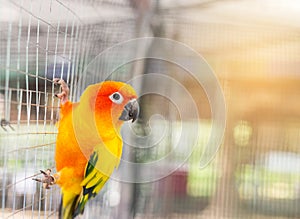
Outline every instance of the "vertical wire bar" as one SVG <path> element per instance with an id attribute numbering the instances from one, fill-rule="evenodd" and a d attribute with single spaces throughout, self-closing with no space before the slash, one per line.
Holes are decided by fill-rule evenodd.
<path id="1" fill-rule="evenodd" d="M 26 85 L 26 98 L 28 101 L 29 93 L 29 80 L 28 76 L 29 70 L 29 51 L 30 35 L 31 23 L 32 15 L 29 15 L 29 19 L 28 28 L 27 36 L 26 51 L 26 60 L 25 71 L 26 73 L 25 77 Z"/>
<path id="2" fill-rule="evenodd" d="M 53 121 L 54 107 L 54 98 L 52 95 L 51 99 L 51 103 L 50 120 L 51 120 L 50 125 L 53 125 Z M 46 218 L 47 212 L 47 196 L 48 192 L 46 189 L 44 196 L 44 218 Z M 50 28 L 48 25 L 47 42 L 46 48 L 47 46 L 46 55 L 46 61 L 47 61 L 49 45 L 49 36 Z M 54 84 L 53 82 L 51 86 L 52 88 L 52 94 L 54 94 Z M 54 78 L 54 74 L 55 74 L 53 71 L 52 79 Z M 55 53 L 56 55 L 56 51 L 55 49 Z M 55 69 L 55 65 L 54 63 L 54 67 Z M 56 44 L 57 46 L 57 43 Z M 44 159 L 43 160 L 44 162 Z"/>
<path id="3" fill-rule="evenodd" d="M 82 64 L 80 66 L 81 68 L 80 73 L 82 74 L 81 87 L 81 91 L 79 95 L 80 96 L 85 87 L 86 83 L 87 75 L 83 75 L 85 68 L 86 64 L 87 66 L 88 59 L 89 45 L 87 45 L 87 42 L 89 38 L 90 40 L 91 29 L 89 25 L 86 29 L 83 40 L 84 44 L 83 50 L 82 53 L 83 53 L 82 60 Z"/>
<path id="4" fill-rule="evenodd" d="M 20 123 L 21 119 L 22 105 L 23 93 L 22 89 L 19 93 L 20 97 L 19 95 L 18 108 L 17 118 L 18 128 L 18 133 L 20 129 Z M 13 211 L 11 212 L 15 212 L 16 208 L 16 191 L 17 175 L 17 171 L 15 171 L 14 175 L 14 179 L 13 196 Z M 19 155 L 17 148 L 18 150 L 18 145 L 16 145 L 16 154 L 14 160 L 15 158 L 15 169 L 17 170 L 18 167 Z M 19 145 L 20 141 L 20 139 L 18 142 Z M 13 217 L 14 219 L 14 214 Z"/>
<path id="5" fill-rule="evenodd" d="M 50 27 L 48 24 L 47 31 L 46 41 L 45 56 L 45 71 L 44 75 L 46 79 L 48 78 L 48 61 L 49 45 L 49 37 L 50 31 Z M 45 83 L 44 89 L 45 93 L 45 99 L 47 95 L 47 83 L 46 83 L 47 81 Z"/>
<path id="6" fill-rule="evenodd" d="M 30 123 L 31 111 L 32 95 L 32 91 L 27 89 L 26 88 L 27 93 L 29 93 L 26 103 L 27 111 L 27 130 L 30 130 Z M 24 177 L 25 179 L 27 178 L 28 162 L 29 153 L 29 149 L 26 149 L 25 152 L 25 164 Z M 23 208 L 23 218 L 25 217 L 26 205 L 26 200 L 27 192 L 26 190 L 27 184 L 26 182 L 27 180 L 24 180 L 24 186 L 25 190 L 24 191 Z M 30 142 L 29 139 L 29 135 L 27 135 L 26 140 L 28 146 Z"/>
<path id="7" fill-rule="evenodd" d="M 80 93 L 81 85 L 81 65 L 83 59 L 82 58 L 83 54 L 82 49 L 83 51 L 83 47 L 82 43 L 84 39 L 84 33 L 86 29 L 87 28 L 84 28 L 80 27 L 79 40 L 79 44 L 77 56 L 76 65 L 77 74 L 77 78 L 80 79 L 75 81 L 75 94 L 76 98 L 79 97 Z"/>
<path id="8" fill-rule="evenodd" d="M 85 35 L 87 30 L 87 26 L 81 26 L 80 29 L 79 47 L 78 51 L 77 64 L 77 77 L 78 77 L 76 89 L 76 98 L 78 98 L 80 97 L 82 81 L 82 67 L 84 58 L 84 43 Z"/>
<path id="9" fill-rule="evenodd" d="M 38 121 L 39 109 L 41 101 L 41 95 L 42 95 L 40 91 L 38 94 L 38 99 L 36 100 L 37 108 L 37 123 L 39 122 Z M 36 170 L 38 165 L 37 164 L 38 150 L 40 149 L 35 148 L 34 157 L 34 170 Z M 33 217 L 34 210 L 35 194 L 37 192 L 33 192 L 32 197 L 32 215 Z M 39 137 L 37 138 L 36 139 L 36 145 L 40 144 L 40 137 Z M 39 125 L 37 124 L 37 125 L 36 128 L 36 132 L 40 131 L 39 130 Z M 42 143 L 44 143 L 43 141 Z"/>
<path id="10" fill-rule="evenodd" d="M 49 200 L 49 204 L 48 217 L 51 215 L 52 207 L 52 201 L 53 203 L 52 199 L 53 195 L 52 197 L 52 192 L 52 191 L 48 193 L 50 193 Z"/>
<path id="11" fill-rule="evenodd" d="M 29 50 L 30 38 L 31 22 L 32 16 L 33 15 L 29 14 L 29 19 L 27 36 L 26 51 L 26 63 L 25 68 L 26 76 L 25 74 L 26 92 L 26 99 L 27 117 L 27 130 L 29 130 L 30 126 L 30 104 L 29 100 L 31 100 L 31 92 L 29 92 L 29 79 L 28 75 L 29 71 Z M 25 179 L 27 174 L 28 158 L 28 150 L 26 150 L 25 153 L 25 171 L 24 169 Z M 25 189 L 24 193 L 23 204 L 23 218 L 25 217 L 26 203 L 26 189 Z M 32 11 L 32 2 L 30 2 L 30 11 Z M 26 180 L 24 182 L 24 188 L 26 188 Z M 29 138 L 27 134 L 27 143 L 29 142 Z"/>
<path id="12" fill-rule="evenodd" d="M 55 48 L 54 59 L 53 74 L 53 78 L 57 77 L 56 76 L 56 71 L 57 55 L 58 46 L 59 38 L 60 23 L 60 19 L 58 22 L 56 36 Z"/>
<path id="13" fill-rule="evenodd" d="M 58 76 L 55 75 L 56 72 L 57 59 L 58 53 L 59 35 L 61 23 L 61 21 L 62 20 L 58 19 L 57 29 L 56 36 L 55 48 L 54 61 L 54 65 L 53 78 Z M 51 192 L 47 193 L 49 195 L 49 199 L 48 216 L 50 216 L 52 207 L 53 193 L 51 190 Z M 62 78 L 63 77 L 62 72 L 63 74 L 64 58 L 62 58 L 61 68 L 61 73 L 60 78 Z M 56 110 L 56 119 L 58 118 L 59 106 L 59 101 L 57 101 Z M 54 159 L 50 156 L 52 156 L 52 153 L 48 153 L 49 159 L 49 160 Z M 59 7 L 60 11 L 62 10 L 62 7 Z M 60 55 L 64 56 L 64 52 Z M 53 118 L 52 116 L 51 121 L 53 121 L 54 116 Z M 52 98 L 52 101 L 54 101 L 54 98 Z M 51 87 L 54 89 L 54 86 Z M 47 196 L 47 200 L 48 202 L 48 198 Z M 63 13 L 62 11 L 61 13 Z M 65 45 L 65 42 L 64 43 Z M 64 49 L 65 51 L 65 48 Z M 53 113 L 53 110 L 52 111 Z"/>
<path id="14" fill-rule="evenodd" d="M 38 69 L 39 61 L 39 35 L 40 25 L 40 21 L 38 18 L 37 22 L 36 41 L 36 57 L 35 62 L 36 60 L 35 79 L 35 101 L 36 107 L 35 105 L 36 111 L 36 132 L 38 132 L 39 124 L 39 111 L 40 99 L 40 95 L 38 86 L 39 78 L 38 80 L 39 72 L 39 67 Z M 35 148 L 34 151 L 34 162 L 33 166 L 35 170 L 37 166 L 37 148 Z M 32 216 L 33 218 L 34 212 L 35 193 L 34 191 L 32 194 L 32 207 L 31 205 Z M 37 145 L 39 143 L 38 138 L 39 140 L 38 136 L 35 140 L 35 144 Z"/>
<path id="15" fill-rule="evenodd" d="M 70 91 L 71 101 L 74 101 L 76 94 L 76 90 L 74 91 L 73 87 L 77 87 L 76 85 L 77 83 L 75 79 L 76 77 L 77 79 L 77 72 L 75 68 L 77 67 L 77 62 L 78 53 L 77 49 L 78 45 L 79 27 L 79 23 L 77 22 L 75 38 L 74 43 L 74 49 L 72 62 L 72 66 L 71 75 L 72 73 L 71 82 Z"/>
<path id="16" fill-rule="evenodd" d="M 9 117 L 10 111 L 8 111 L 9 106 L 10 102 L 6 101 L 8 100 L 9 84 L 10 64 L 11 41 L 12 23 L 9 23 L 8 26 L 7 44 L 6 57 L 6 63 L 5 74 L 6 72 L 5 79 L 5 114 L 5 120 L 6 118 L 9 122 Z"/>
<path id="17" fill-rule="evenodd" d="M 39 97 L 39 78 L 38 80 L 39 72 L 39 67 L 38 69 L 39 63 L 39 34 L 40 24 L 40 20 L 38 20 L 37 23 L 37 33 L 36 50 L 36 88 L 35 86 L 36 90 L 36 102 Z M 36 103 L 36 126 L 36 127 L 38 131 L 39 114 L 39 103 Z"/>
<path id="18" fill-rule="evenodd" d="M 48 198 L 47 200 L 48 194 L 48 189 L 47 191 L 46 189 L 45 193 L 44 197 L 45 195 L 44 200 L 44 218 L 47 218 L 47 202 Z"/>
<path id="19" fill-rule="evenodd" d="M 85 51 L 84 61 L 84 65 L 82 67 L 82 71 L 84 71 L 86 67 L 87 66 L 89 61 L 89 57 L 90 51 L 92 47 L 89 43 Z M 88 30 L 86 38 L 84 38 L 85 40 L 85 42 L 87 42 L 91 41 L 92 28 L 88 28 L 90 29 Z M 82 88 L 82 92 L 85 89 L 86 81 L 86 80 L 88 77 L 87 73 L 86 75 L 84 75 L 83 79 L 83 83 L 84 87 Z"/>
<path id="20" fill-rule="evenodd" d="M 17 55 L 17 71 L 19 72 L 21 68 L 21 46 L 22 28 L 22 22 L 23 22 L 22 18 L 22 14 L 23 10 L 22 7 L 25 1 L 21 0 L 21 6 L 19 12 L 19 19 L 18 30 Z M 18 102 L 21 101 L 21 104 L 22 102 L 22 90 L 20 90 L 20 77 L 18 72 L 17 77 L 17 100 Z M 20 128 L 21 114 L 20 117 L 18 116 L 17 124 L 18 126 L 18 131 Z M 21 99 L 21 100 L 19 100 L 18 99 L 20 95 Z M 21 108 L 22 104 L 19 107 Z M 19 112 L 18 110 L 18 114 L 19 116 Z M 19 108 L 18 109 L 19 111 Z M 18 154 L 18 151 L 17 152 Z"/>
<path id="21" fill-rule="evenodd" d="M 48 79 L 48 61 L 49 45 L 49 39 L 50 27 L 48 24 L 47 33 L 46 40 L 45 57 L 45 70 L 44 77 L 47 79 Z M 47 85 L 47 80 L 45 82 L 44 88 L 44 92 L 45 104 L 46 104 L 48 103 Z M 46 125 L 47 113 L 47 109 L 46 105 L 45 106 L 44 123 L 44 129 Z"/>
<path id="22" fill-rule="evenodd" d="M 10 58 L 11 52 L 11 37 L 12 27 L 12 23 L 9 23 L 8 30 L 7 46 L 6 61 L 6 67 L 5 86 L 5 119 L 8 121 L 10 121 L 10 117 L 11 99 L 11 90 L 9 87 L 9 82 L 10 78 L 9 77 L 10 61 L 11 57 Z M 6 149 L 5 154 L 4 152 L 5 156 L 6 163 L 4 166 L 5 172 L 5 183 L 2 183 L 5 185 L 7 181 L 8 175 L 8 170 L 7 161 L 9 156 Z M 8 145 L 10 145 L 8 139 Z M 4 191 L 4 195 L 5 197 L 5 193 Z"/>
<path id="23" fill-rule="evenodd" d="M 80 49 L 80 44 L 79 40 L 81 36 L 81 31 L 79 26 L 77 26 L 76 41 L 74 49 L 74 57 L 72 71 L 73 76 L 71 80 L 73 81 L 72 85 L 73 85 L 70 90 L 72 93 L 73 101 L 77 100 L 77 93 L 78 81 L 79 77 L 78 68 Z"/>
<path id="24" fill-rule="evenodd" d="M 10 57 L 11 39 L 12 23 L 9 23 L 8 26 L 7 40 L 6 59 L 5 78 L 5 96 L 4 94 L 5 102 L 5 119 L 9 119 L 9 107 L 10 101 L 8 100 L 9 96 L 9 77 Z M 6 192 L 6 191 L 7 173 L 7 147 L 4 147 L 4 156 L 3 173 L 2 192 L 2 211 L 4 217 L 5 200 Z"/>
<path id="25" fill-rule="evenodd" d="M 9 112 L 11 112 L 11 104 L 12 100 L 11 102 L 12 98 L 12 89 L 9 89 L 8 94 L 8 109 L 7 107 L 8 111 Z M 10 121 L 10 113 L 9 114 L 8 112 L 7 120 Z"/>
<path id="26" fill-rule="evenodd" d="M 18 34 L 17 51 L 17 70 L 19 73 L 20 69 L 21 52 L 21 44 L 22 28 L 22 7 L 20 7 L 19 12 L 19 17 L 18 30 Z M 17 77 L 17 98 L 19 98 L 20 86 L 20 77 L 18 72 Z M 19 121 L 17 121 L 18 125 L 18 130 L 19 128 Z M 22 0 L 22 4 L 23 6 L 23 2 Z M 17 100 L 18 102 L 18 99 Z"/>
<path id="27" fill-rule="evenodd" d="M 71 82 L 70 81 L 70 77 L 71 65 L 72 61 L 71 63 L 72 53 L 73 45 L 74 35 L 73 37 L 74 33 L 74 18 L 72 24 L 71 32 L 70 41 L 71 39 L 69 50 L 68 63 L 67 78 L 67 83 Z"/>
<path id="28" fill-rule="evenodd" d="M 45 56 L 45 69 L 44 76 L 46 80 L 45 79 L 44 90 L 44 116 L 43 127 L 43 131 L 46 132 L 47 118 L 48 99 L 49 96 L 47 92 L 47 87 L 48 69 L 48 61 L 49 45 L 49 41 L 50 27 L 48 24 L 47 29 L 46 41 Z M 38 218 L 42 217 L 41 216 L 42 200 L 43 191 L 43 187 L 41 185 L 39 188 L 39 195 L 38 214 Z M 41 157 L 42 162 L 41 166 L 45 167 L 45 149 L 43 146 L 42 151 L 42 155 L 41 153 L 42 159 Z M 45 142 L 45 135 L 43 135 L 43 142 Z"/>
<path id="29" fill-rule="evenodd" d="M 80 54 L 81 52 L 80 57 L 78 71 L 80 74 L 80 79 L 82 79 L 78 82 L 80 82 L 78 86 L 79 90 L 78 88 L 77 93 L 78 91 L 77 96 L 79 97 L 81 93 L 82 92 L 85 85 L 85 77 L 83 77 L 83 72 L 85 64 L 87 54 L 86 47 L 87 47 L 85 43 L 87 39 L 89 28 L 84 28 L 84 31 L 82 36 L 81 47 L 82 51 L 81 49 Z"/>
<path id="30" fill-rule="evenodd" d="M 5 207 L 5 203 L 6 205 L 5 201 L 6 191 L 7 171 L 7 147 L 4 147 L 4 153 L 3 160 L 4 160 L 3 164 L 3 168 L 2 179 L 3 179 L 2 184 L 2 213 L 4 219 Z M 7 143 L 9 143 L 8 141 Z"/>
<path id="31" fill-rule="evenodd" d="M 55 73 L 56 71 L 56 64 L 57 58 L 58 42 L 60 25 L 60 21 L 58 21 L 56 36 L 56 40 L 55 47 L 54 57 L 53 72 L 52 79 L 56 77 Z M 52 104 L 51 117 L 51 121 L 54 121 L 54 99 L 52 96 Z M 52 83 L 52 93 L 54 93 L 54 83 Z"/>
<path id="32" fill-rule="evenodd" d="M 64 78 L 64 72 L 65 58 L 66 58 L 65 55 L 66 50 L 67 38 L 68 25 L 68 21 L 66 21 L 65 31 L 64 42 L 63 50 L 62 57 L 63 55 L 61 66 L 61 74 L 60 78 Z"/>

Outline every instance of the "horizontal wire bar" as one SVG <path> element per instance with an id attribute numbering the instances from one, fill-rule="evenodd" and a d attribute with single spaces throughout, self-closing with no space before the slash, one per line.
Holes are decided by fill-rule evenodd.
<path id="1" fill-rule="evenodd" d="M 55 132 L 26 132 L 22 133 L 18 132 L 20 133 L 5 133 L 5 136 L 14 135 L 18 136 L 23 135 L 40 135 L 51 134 L 56 135 L 59 133 Z M 1 137 L 1 133 L 0 135 Z"/>
<path id="2" fill-rule="evenodd" d="M 47 109 L 52 108 L 56 109 L 54 108 L 60 108 L 56 106 L 53 106 L 53 107 L 46 104 L 40 104 L 30 103 L 30 106 L 36 107 L 36 106 L 40 108 L 41 109 Z M 28 105 L 28 104 L 24 102 L 25 103 L 18 104 L 17 101 L 10 101 L 11 104 L 26 106 Z"/>
<path id="3" fill-rule="evenodd" d="M 30 91 L 31 92 L 35 93 L 37 91 L 35 90 L 29 90 L 22 88 L 17 88 L 11 87 L 7 88 L 3 86 L 0 85 L 0 90 L 4 90 L 2 91 L 7 90 L 11 90 L 17 92 L 21 91 L 26 92 Z M 38 91 L 38 93 L 42 94 L 46 94 L 47 92 L 46 93 L 42 91 Z"/>
<path id="4" fill-rule="evenodd" d="M 26 126 L 26 124 L 27 126 L 29 121 L 29 123 L 31 122 L 33 123 L 34 121 L 35 124 L 32 124 L 32 126 L 36 126 L 36 123 L 37 122 L 41 121 L 40 122 L 42 123 L 39 125 L 43 125 L 43 122 L 51 122 L 55 121 L 51 119 L 46 120 L 42 119 L 38 120 L 34 119 L 30 119 L 32 120 L 27 121 L 29 120 L 19 120 L 17 121 L 13 120 L 9 121 L 10 125 L 16 125 L 21 124 Z M 35 132 L 31 132 L 29 133 L 33 133 Z"/>
<path id="5" fill-rule="evenodd" d="M 26 147 L 24 147 L 16 149 L 9 151 L 7 152 L 10 153 L 15 152 L 23 150 L 27 150 L 32 149 L 44 147 L 55 144 L 57 142 L 51 142 L 46 144 L 42 144 Z"/>
<path id="6" fill-rule="evenodd" d="M 47 78 L 39 75 L 34 74 L 20 70 L 11 68 L 1 67 L 0 68 L 0 69 L 4 70 L 8 70 L 23 74 L 29 76 L 33 78 L 37 78 L 43 80 L 51 82 L 53 82 L 53 80 Z"/>
<path id="7" fill-rule="evenodd" d="M 30 121 L 26 120 L 19 120 L 20 122 L 20 124 L 28 125 L 28 122 L 35 122 L 35 123 L 39 121 L 41 122 L 40 126 L 41 125 L 43 125 L 42 122 L 46 121 L 47 122 L 51 122 L 55 121 L 51 119 L 46 120 L 42 119 L 39 120 L 33 119 L 28 120 Z M 19 123 L 15 122 L 15 120 L 11 120 L 10 123 L 11 124 L 17 124 Z M 37 124 L 31 124 L 34 126 Z"/>
<path id="8" fill-rule="evenodd" d="M 41 108 L 50 109 L 57 109 L 61 107 L 57 106 L 50 106 L 46 104 L 40 104 L 30 103 L 29 105 L 31 106 L 37 106 Z M 11 104 L 26 106 L 27 106 L 28 104 L 24 102 L 21 103 L 21 104 L 16 101 L 10 101 Z"/>
<path id="9" fill-rule="evenodd" d="M 20 212 L 25 211 L 23 210 L 33 206 L 33 203 L 30 204 L 18 210 L 16 210 L 11 214 L 6 217 L 7 218 L 9 218 L 15 215 Z"/>

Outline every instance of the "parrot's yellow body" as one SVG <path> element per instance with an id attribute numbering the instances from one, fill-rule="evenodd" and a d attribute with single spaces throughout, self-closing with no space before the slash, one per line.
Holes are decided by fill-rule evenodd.
<path id="1" fill-rule="evenodd" d="M 68 90 L 64 82 L 60 81 L 62 88 L 62 93 L 57 96 L 61 99 L 60 120 L 58 124 L 58 132 L 55 155 L 57 174 L 55 174 L 56 182 L 62 189 L 62 203 L 60 215 L 64 219 L 76 217 L 78 214 L 82 214 L 87 201 L 98 193 L 107 181 L 114 170 L 119 164 L 122 152 L 122 140 L 120 131 L 123 121 L 132 120 L 136 119 L 138 112 L 137 96 L 135 90 L 129 85 L 121 82 L 109 81 L 89 86 L 82 95 L 79 103 L 73 103 L 67 100 L 67 96 Z"/>

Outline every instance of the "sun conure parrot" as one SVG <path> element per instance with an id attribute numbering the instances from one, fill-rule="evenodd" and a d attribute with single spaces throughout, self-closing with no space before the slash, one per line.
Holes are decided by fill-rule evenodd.
<path id="1" fill-rule="evenodd" d="M 120 130 L 124 121 L 132 120 L 132 122 L 136 120 L 139 112 L 136 92 L 131 86 L 123 82 L 107 81 L 88 86 L 82 95 L 79 102 L 73 103 L 68 100 L 68 87 L 64 81 L 60 79 L 54 79 L 54 82 L 61 85 L 61 93 L 55 95 L 61 100 L 60 119 L 58 123 L 58 131 L 55 155 L 56 167 L 57 173 L 53 175 L 57 184 L 61 187 L 62 193 L 62 202 L 60 212 L 60 217 L 64 219 L 74 218 L 78 215 L 83 213 L 85 205 L 90 198 L 95 197 L 107 181 L 114 170 L 119 164 L 122 152 L 122 138 L 120 134 Z"/>

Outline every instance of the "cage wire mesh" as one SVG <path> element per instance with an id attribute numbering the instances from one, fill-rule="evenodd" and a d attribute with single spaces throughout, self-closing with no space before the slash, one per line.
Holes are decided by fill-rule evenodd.
<path id="1" fill-rule="evenodd" d="M 165 1 L 154 1 L 149 12 L 139 5 L 138 1 L 114 0 L 90 1 L 65 1 L 57 0 L 39 1 L 22 0 L 18 1 L 0 1 L 6 15 L 11 14 L 10 18 L 1 15 L 0 36 L 0 114 L 1 120 L 0 137 L 0 181 L 1 217 L 6 218 L 56 218 L 60 199 L 60 192 L 58 186 L 45 191 L 41 185 L 32 182 L 31 178 L 38 175 L 38 169 L 54 168 L 54 152 L 57 130 L 55 124 L 59 117 L 59 101 L 53 96 L 60 89 L 53 84 L 53 77 L 63 78 L 70 86 L 70 99 L 76 102 L 88 84 L 104 80 L 106 71 L 126 59 L 133 51 L 111 53 L 93 67 L 93 71 L 85 70 L 89 63 L 102 51 L 121 42 L 143 36 L 167 37 L 185 43 L 203 55 L 216 72 L 223 88 L 228 107 L 227 131 L 224 138 L 224 144 L 217 156 L 205 169 L 199 171 L 198 162 L 210 134 L 211 114 L 205 91 L 181 68 L 159 60 L 149 59 L 145 62 L 139 60 L 125 65 L 117 69 L 110 75 L 110 79 L 127 80 L 134 74 L 136 65 L 142 65 L 139 74 L 158 72 L 174 77 L 184 84 L 196 100 L 201 118 L 198 146 L 187 162 L 168 177 L 152 183 L 130 184 L 111 180 L 96 198 L 87 205 L 83 218 L 272 218 L 279 215 L 283 218 L 298 218 L 300 213 L 298 208 L 300 179 L 299 170 L 299 108 L 297 104 L 299 93 L 299 74 L 297 60 L 299 56 L 299 30 L 292 27 L 281 25 L 266 26 L 266 24 L 238 21 L 234 18 L 227 23 L 216 19 L 208 9 L 225 7 L 222 2 L 244 3 L 248 1 L 187 1 L 178 5 Z M 145 121 L 155 110 L 152 103 L 161 106 L 161 112 L 168 120 L 166 128 L 160 123 L 155 124 L 156 131 L 153 135 L 154 139 L 164 131 L 168 137 L 159 146 L 145 150 L 135 149 L 133 159 L 143 162 L 157 159 L 170 151 L 177 135 L 176 121 L 179 115 L 176 109 L 163 98 L 155 96 L 143 97 L 147 107 L 143 114 Z M 179 152 L 161 168 L 175 164 Z M 170 84 L 165 89 L 176 95 L 181 96 Z M 286 163 L 284 172 L 275 163 Z M 125 146 L 124 154 L 130 157 L 130 150 Z M 120 167 L 124 174 L 130 174 L 130 170 L 124 170 Z M 189 114 L 189 105 L 183 113 Z M 153 169 L 153 175 L 161 170 Z M 223 19 L 232 18 L 232 13 Z M 146 127 L 139 132 L 149 131 Z M 188 63 L 190 57 L 184 57 Z M 188 138 L 185 146 L 190 144 Z"/>
<path id="2" fill-rule="evenodd" d="M 6 21 L 1 20 L 1 58 L 0 82 L 1 112 L 1 210 L 1 218 L 49 217 L 57 215 L 60 198 L 60 192 L 57 187 L 50 190 L 45 190 L 38 184 L 32 182 L 31 178 L 38 175 L 37 170 L 45 168 L 54 168 L 54 156 L 55 140 L 57 132 L 55 125 L 59 115 L 59 102 L 54 96 L 58 89 L 53 82 L 53 78 L 63 78 L 70 86 L 70 99 L 76 101 L 84 89 L 88 84 L 107 79 L 99 72 L 105 72 L 105 64 L 122 57 L 118 54 L 112 54 L 94 75 L 83 74 L 86 65 L 103 50 L 119 42 L 133 38 L 135 22 L 131 14 L 126 14 L 126 19 L 115 17 L 101 18 L 95 23 L 90 23 L 82 20 L 72 9 L 72 2 L 50 1 L 1 1 L 1 5 L 6 6 L 6 10 L 18 11 L 17 15 L 12 13 L 13 18 Z M 127 1 L 91 1 L 87 3 L 90 7 L 103 5 L 110 10 L 125 10 L 130 11 L 131 7 Z M 105 207 L 105 202 L 100 198 L 101 205 Z M 84 1 L 75 3 L 84 4 Z"/>

